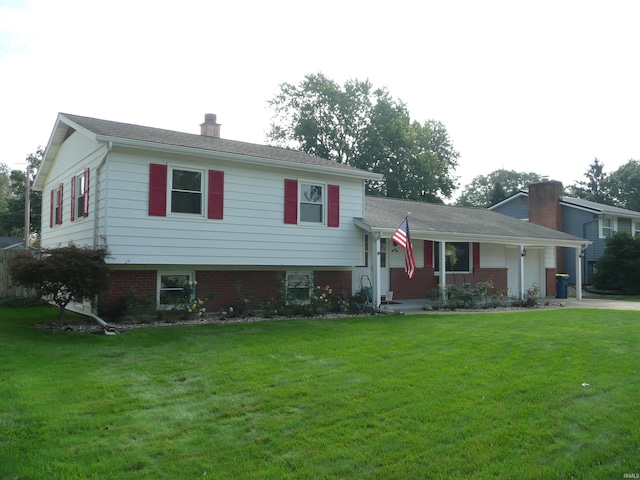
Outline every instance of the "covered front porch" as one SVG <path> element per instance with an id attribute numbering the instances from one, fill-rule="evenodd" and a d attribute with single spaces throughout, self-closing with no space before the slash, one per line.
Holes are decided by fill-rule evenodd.
<path id="1" fill-rule="evenodd" d="M 356 220 L 356 225 L 362 229 L 366 241 L 364 266 L 354 268 L 354 292 L 365 285 L 362 279 L 366 278 L 372 291 L 371 297 L 382 303 L 387 292 L 393 292 L 393 301 L 399 302 L 414 299 L 428 299 L 435 288 L 444 294 L 448 286 L 476 285 L 483 282 L 491 282 L 494 289 L 511 298 L 523 298 L 534 289 L 538 297 L 555 296 L 556 274 L 561 272 L 556 270 L 557 250 L 562 247 L 573 249 L 577 265 L 588 241 L 560 232 L 485 210 L 389 199 L 367 198 L 367 216 Z M 405 216 L 407 217 L 410 238 L 412 242 L 416 269 L 412 279 L 405 274 L 405 250 L 391 240 Z M 576 297 L 582 299 L 582 272 L 578 271 Z M 457 257 L 455 263 L 451 259 L 451 255 Z"/>

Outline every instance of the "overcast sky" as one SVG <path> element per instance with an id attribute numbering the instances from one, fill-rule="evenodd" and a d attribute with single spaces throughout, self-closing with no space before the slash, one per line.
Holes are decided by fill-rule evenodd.
<path id="1" fill-rule="evenodd" d="M 413 121 L 443 121 L 460 156 L 456 174 L 462 187 L 477 176 L 500 168 L 537 173 L 571 184 L 580 179 L 596 156 L 610 173 L 632 158 L 640 160 L 640 72 L 638 28 L 640 1 L 538 0 L 439 0 L 375 2 L 350 0 L 314 2 L 275 0 L 182 0 L 178 2 L 137 0 L 0 0 L 0 163 L 23 169 L 25 156 L 48 142 L 58 111 L 199 134 L 205 113 L 216 113 L 224 138 L 264 144 L 271 116 L 266 102 L 276 95 L 282 82 L 299 84 L 306 74 L 320 72 L 342 85 L 347 79 L 369 80 L 375 87 L 386 87 L 394 98 L 405 101 Z"/>

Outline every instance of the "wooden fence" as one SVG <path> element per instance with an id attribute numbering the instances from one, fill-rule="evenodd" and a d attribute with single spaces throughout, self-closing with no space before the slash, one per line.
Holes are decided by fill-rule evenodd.
<path id="1" fill-rule="evenodd" d="M 5 297 L 20 297 L 29 298 L 35 296 L 35 292 L 33 289 L 29 289 L 13 284 L 9 271 L 9 267 L 11 263 L 22 251 L 10 250 L 0 250 L 0 298 Z"/>

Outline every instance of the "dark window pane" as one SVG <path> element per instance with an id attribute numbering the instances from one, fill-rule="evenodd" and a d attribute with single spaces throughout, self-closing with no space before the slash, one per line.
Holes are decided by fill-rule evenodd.
<path id="1" fill-rule="evenodd" d="M 201 193 L 174 192 L 171 193 L 171 211 L 174 213 L 182 213 L 201 214 Z"/>
<path id="2" fill-rule="evenodd" d="M 446 271 L 451 272 L 466 272 L 470 271 L 470 244 L 467 242 L 450 242 L 446 244 L 447 247 L 451 246 L 455 247 L 456 256 L 457 258 L 455 264 L 451 265 L 450 259 L 447 255 L 446 266 Z M 440 256 L 439 252 L 440 246 L 440 242 L 434 242 L 433 255 L 434 253 L 434 269 L 437 271 L 441 267 L 439 266 Z"/>
<path id="3" fill-rule="evenodd" d="M 200 192 L 201 188 L 201 173 L 197 172 L 178 170 L 173 170 L 173 176 L 172 189 L 181 190 L 185 190 L 189 191 Z"/>

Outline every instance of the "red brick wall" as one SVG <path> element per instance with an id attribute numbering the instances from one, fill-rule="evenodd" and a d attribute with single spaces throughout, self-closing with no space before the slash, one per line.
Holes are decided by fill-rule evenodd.
<path id="1" fill-rule="evenodd" d="M 212 296 L 203 306 L 209 311 L 220 311 L 224 308 L 237 304 L 247 298 L 249 302 L 246 308 L 257 309 L 271 296 L 280 291 L 286 272 L 266 271 L 196 271 L 196 296 L 202 299 Z M 106 309 L 117 304 L 119 299 L 123 297 L 130 291 L 134 292 L 138 297 L 151 299 L 154 305 L 157 293 L 157 272 L 153 270 L 140 271 L 122 270 L 116 270 L 111 272 L 111 280 L 112 284 L 110 290 L 100 296 L 100 308 Z M 314 276 L 316 285 L 323 286 L 329 285 L 335 294 L 340 294 L 344 291 L 351 295 L 351 271 L 317 271 Z"/>
<path id="2" fill-rule="evenodd" d="M 438 279 L 434 274 L 434 269 L 430 268 L 417 268 L 413 279 L 410 280 L 403 268 L 390 268 L 390 290 L 394 292 L 394 299 L 400 300 L 428 298 L 429 292 L 438 286 Z M 380 293 L 384 295 L 385 291 Z"/>
<path id="3" fill-rule="evenodd" d="M 546 268 L 546 292 L 547 296 L 556 296 L 557 292 L 556 277 L 557 270 L 554 268 Z"/>
<path id="4" fill-rule="evenodd" d="M 352 271 L 316 271 L 314 275 L 316 286 L 324 287 L 329 285 L 333 291 L 333 295 L 340 295 L 344 292 L 350 296 L 352 292 Z"/>
<path id="5" fill-rule="evenodd" d="M 247 308 L 256 309 L 267 299 L 281 288 L 284 277 L 284 272 L 280 275 L 274 271 L 197 271 L 196 276 L 197 283 L 196 293 L 198 297 L 203 299 L 213 293 L 213 298 L 204 303 L 208 311 L 218 311 L 238 303 L 246 297 L 249 301 Z"/>
<path id="6" fill-rule="evenodd" d="M 431 268 L 418 268 L 413 279 L 409 279 L 403 268 L 392 268 L 390 272 L 390 290 L 394 292 L 394 299 L 401 300 L 412 299 L 429 298 L 430 291 L 439 286 L 439 276 L 435 276 L 435 270 Z M 495 289 L 507 289 L 507 268 L 475 268 L 473 274 L 468 274 L 464 275 L 464 283 L 470 283 L 473 287 L 477 283 L 493 280 Z M 447 284 L 453 284 L 460 275 L 457 275 L 447 274 Z M 381 292 L 383 296 L 385 292 Z"/>
<path id="7" fill-rule="evenodd" d="M 494 289 L 499 290 L 507 290 L 508 283 L 507 280 L 507 268 L 478 268 L 474 270 L 474 284 L 481 282 L 493 281 Z"/>
<path id="8" fill-rule="evenodd" d="M 99 300 L 100 307 L 116 304 L 119 298 L 123 297 L 129 292 L 134 292 L 137 297 L 144 298 L 150 297 L 155 301 L 157 293 L 157 276 L 156 271 L 141 270 L 137 271 L 127 270 L 115 270 L 110 273 L 111 287 L 107 292 L 100 295 Z"/>

